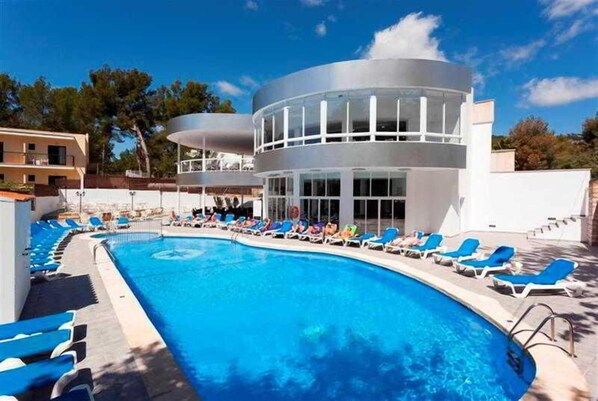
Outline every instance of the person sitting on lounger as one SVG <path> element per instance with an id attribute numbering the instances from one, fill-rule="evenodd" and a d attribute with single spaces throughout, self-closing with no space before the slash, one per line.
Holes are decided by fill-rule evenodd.
<path id="1" fill-rule="evenodd" d="M 264 224 L 259 230 L 260 233 L 262 233 L 268 230 L 270 230 L 269 229 L 271 225 L 271 219 L 267 218 L 265 219 L 264 220 Z"/>
<path id="2" fill-rule="evenodd" d="M 350 238 L 354 236 L 353 231 L 353 227 L 349 225 L 345 225 L 345 227 L 340 231 L 333 235 L 331 236 L 334 238 L 346 239 Z"/>
<path id="3" fill-rule="evenodd" d="M 328 236 L 332 236 L 336 234 L 338 230 L 338 225 L 334 223 L 330 222 L 328 222 L 324 228 L 324 229 L 322 233 L 322 238 L 324 239 Z"/>
<path id="4" fill-rule="evenodd" d="M 169 214 L 169 219 L 170 225 L 180 225 L 179 219 L 174 210 L 170 210 L 172 211 Z"/>
<path id="5" fill-rule="evenodd" d="M 300 234 L 305 232 L 309 227 L 309 226 L 305 221 L 301 220 L 300 220 L 295 224 L 293 225 L 292 232 L 294 232 Z"/>
<path id="6" fill-rule="evenodd" d="M 393 246 L 404 248 L 410 248 L 414 246 L 420 245 L 422 242 L 418 235 L 417 231 L 414 231 L 409 234 L 402 237 L 396 239 L 391 242 L 390 245 Z"/>

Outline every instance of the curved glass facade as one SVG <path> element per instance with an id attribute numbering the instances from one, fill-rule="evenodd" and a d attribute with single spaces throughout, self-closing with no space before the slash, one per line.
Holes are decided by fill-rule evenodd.
<path id="1" fill-rule="evenodd" d="M 461 143 L 462 123 L 462 107 L 465 101 L 465 94 L 459 92 L 409 88 L 401 89 L 391 89 L 354 90 L 312 95 L 275 104 L 259 111 L 254 116 L 255 154 L 280 148 L 338 142 L 379 141 L 414 141 L 456 143 Z"/>

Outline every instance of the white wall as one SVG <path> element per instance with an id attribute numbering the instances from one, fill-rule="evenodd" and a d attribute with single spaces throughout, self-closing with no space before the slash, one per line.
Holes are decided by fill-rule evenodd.
<path id="1" fill-rule="evenodd" d="M 60 196 L 50 196 L 46 197 L 35 197 L 35 210 L 31 211 L 30 215 L 31 221 L 35 221 L 40 220 L 42 216 L 46 214 L 57 210 L 63 207 L 63 204 Z"/>
<path id="2" fill-rule="evenodd" d="M 29 243 L 29 225 L 30 201 L 16 201 L 12 199 L 0 198 L 0 244 L 0 293 L 0 324 L 18 320 L 30 288 L 30 281 L 29 258 L 23 254 Z"/>
<path id="3" fill-rule="evenodd" d="M 459 186 L 459 174 L 457 170 L 436 171 L 414 170 L 407 173 L 407 190 L 405 231 L 419 230 L 427 232 L 439 232 L 445 235 L 457 235 L 460 231 L 460 209 Z"/>
<path id="4" fill-rule="evenodd" d="M 548 224 L 548 217 L 560 218 L 587 214 L 588 195 L 590 176 L 590 170 L 548 170 L 546 171 L 528 171 L 497 173 L 491 173 L 489 182 L 490 206 L 488 216 L 488 224 L 496 227 L 486 227 L 485 230 L 491 230 L 513 232 L 526 232 L 542 226 Z"/>
<path id="5" fill-rule="evenodd" d="M 88 206 L 101 204 L 108 205 L 120 205 L 124 208 L 130 209 L 131 201 L 131 197 L 128 189 L 85 189 L 85 195 L 82 201 L 84 210 Z M 134 199 L 134 208 L 156 208 L 161 206 L 166 210 L 172 209 L 177 211 L 178 207 L 178 201 L 177 192 L 163 192 L 160 196 L 160 191 L 154 190 L 137 190 Z M 194 208 L 199 208 L 201 205 L 201 193 L 193 194 L 185 192 L 180 192 L 181 206 L 181 212 L 189 212 Z M 75 206 L 74 210 L 78 210 L 79 199 L 76 195 L 77 189 L 60 189 L 61 195 L 66 198 L 68 203 Z M 214 207 L 215 204 L 212 196 L 206 196 L 206 207 Z M 247 201 L 251 197 L 246 197 Z"/>

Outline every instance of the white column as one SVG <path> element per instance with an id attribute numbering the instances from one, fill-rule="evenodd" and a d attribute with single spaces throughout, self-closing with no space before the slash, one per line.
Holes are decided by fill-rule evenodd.
<path id="1" fill-rule="evenodd" d="M 205 135 L 202 139 L 202 171 L 205 172 L 206 170 L 206 162 L 205 158 L 206 150 L 205 139 Z"/>
<path id="2" fill-rule="evenodd" d="M 326 124 L 327 120 L 327 103 L 324 99 L 320 103 L 320 127 L 321 143 L 325 143 L 326 141 L 326 132 L 327 128 Z"/>
<path id="3" fill-rule="evenodd" d="M 400 131 L 400 106 L 401 102 L 400 98 L 398 99 L 397 100 L 397 133 L 401 132 Z M 399 141 L 399 136 L 398 134 L 396 140 Z"/>
<path id="4" fill-rule="evenodd" d="M 292 199 L 292 205 L 296 206 L 301 207 L 300 196 L 300 173 L 298 172 L 294 172 L 293 174 L 293 178 Z"/>
<path id="5" fill-rule="evenodd" d="M 420 141 L 425 141 L 425 135 L 427 131 L 427 99 L 425 96 L 421 96 L 420 99 Z"/>
<path id="6" fill-rule="evenodd" d="M 265 126 L 264 122 L 264 118 L 263 117 L 259 117 L 261 118 L 261 145 L 263 149 L 265 136 L 264 131 L 264 126 Z"/>
<path id="7" fill-rule="evenodd" d="M 341 227 L 347 224 L 354 224 L 354 217 L 353 186 L 353 172 L 350 170 L 347 171 L 341 171 L 340 175 L 341 183 L 340 191 L 339 220 L 339 226 Z"/>
<path id="8" fill-rule="evenodd" d="M 206 209 L 206 187 L 204 186 L 202 186 L 201 201 L 201 205 L 202 213 L 205 217 Z"/>
<path id="9" fill-rule="evenodd" d="M 263 211 L 262 216 L 262 220 L 268 217 L 268 195 L 267 197 L 269 182 L 268 184 L 269 179 L 268 178 L 264 178 L 262 205 Z"/>
<path id="10" fill-rule="evenodd" d="M 177 142 L 177 172 L 180 173 L 181 173 L 181 169 L 180 162 L 181 162 L 180 157 L 180 143 Z"/>
<path id="11" fill-rule="evenodd" d="M 446 134 L 446 100 L 445 96 L 443 96 L 442 115 L 442 131 L 443 135 Z M 445 142 L 445 137 L 443 137 L 441 142 Z"/>
<path id="12" fill-rule="evenodd" d="M 376 124 L 377 118 L 377 98 L 375 95 L 371 95 L 373 96 L 370 96 L 369 110 L 370 116 L 369 124 L 370 136 L 370 141 L 375 141 Z"/>
<path id="13" fill-rule="evenodd" d="M 283 108 L 283 130 L 284 148 L 288 147 L 288 139 L 289 119 L 289 108 L 288 106 Z"/>
<path id="14" fill-rule="evenodd" d="M 181 202 L 180 191 L 180 187 L 177 183 L 177 213 L 180 217 L 181 213 Z"/>

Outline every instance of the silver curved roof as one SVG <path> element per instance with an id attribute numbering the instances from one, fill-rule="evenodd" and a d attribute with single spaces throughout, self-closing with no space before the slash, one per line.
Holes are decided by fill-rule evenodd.
<path id="1" fill-rule="evenodd" d="M 202 148 L 205 137 L 205 147 L 210 150 L 231 153 L 252 154 L 254 144 L 252 116 L 247 114 L 203 113 L 196 113 L 179 116 L 168 121 L 167 125 L 167 129 L 170 133 L 167 138 L 171 141 L 186 146 L 194 148 Z"/>
<path id="2" fill-rule="evenodd" d="M 472 74 L 469 68 L 454 64 L 440 61 L 417 59 L 371 59 L 369 60 L 355 60 L 322 65 L 299 71 L 269 82 L 257 91 L 253 98 L 253 109 L 254 113 L 267 106 L 284 100 L 306 95 L 334 91 L 379 88 L 410 87 L 421 87 L 453 90 L 467 93 L 471 92 Z"/>

